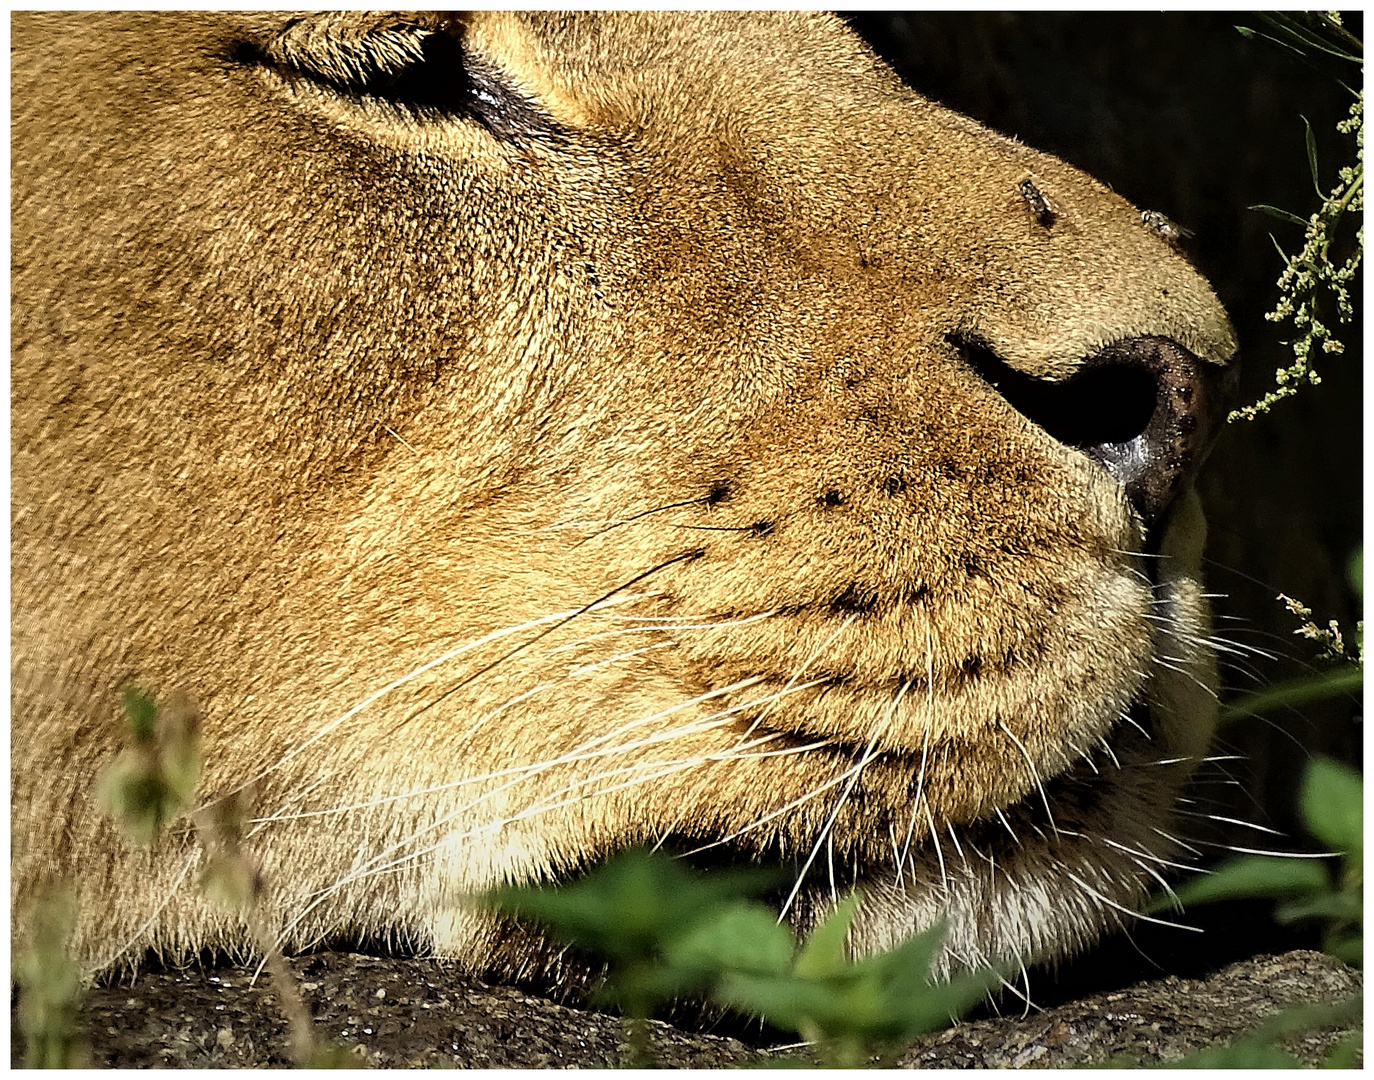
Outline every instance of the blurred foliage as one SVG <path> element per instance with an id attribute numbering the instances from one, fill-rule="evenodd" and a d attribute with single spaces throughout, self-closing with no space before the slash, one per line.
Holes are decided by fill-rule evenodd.
<path id="1" fill-rule="evenodd" d="M 1319 920 L 1326 925 L 1325 950 L 1348 963 L 1362 964 L 1363 862 L 1363 786 L 1361 776 L 1350 767 L 1319 757 L 1308 767 L 1301 794 L 1302 814 L 1310 832 L 1341 859 L 1341 869 L 1333 874 L 1320 862 L 1307 859 L 1252 855 L 1236 859 L 1177 889 L 1177 902 L 1186 905 L 1248 897 L 1273 897 L 1281 900 L 1275 915 L 1281 921 Z M 1176 1067 L 1197 1068 L 1298 1068 L 1299 1061 L 1276 1045 L 1283 1038 L 1322 1028 L 1355 1025 L 1358 1033 L 1336 1046 L 1324 1066 L 1351 1068 L 1362 1048 L 1362 996 L 1344 1001 L 1326 1005 L 1299 1006 L 1283 1010 L 1236 1043 L 1191 1054 Z"/>
<path id="2" fill-rule="evenodd" d="M 77 1018 L 83 994 L 80 968 L 69 957 L 68 945 L 78 910 L 74 891 L 65 884 L 52 884 L 40 891 L 32 922 L 35 931 L 14 959 L 13 977 L 18 989 L 18 1025 L 25 1044 L 25 1065 L 29 1068 L 80 1068 L 88 1064 L 89 1053 Z"/>
<path id="3" fill-rule="evenodd" d="M 1334 1004 L 1294 1006 L 1272 1017 L 1248 1036 L 1230 1045 L 1198 1051 L 1164 1067 L 1185 1069 L 1298 1069 L 1303 1063 L 1277 1045 L 1287 1037 L 1300 1037 L 1304 1032 L 1359 1024 L 1362 1014 L 1362 998 L 1356 997 Z M 1362 1033 L 1338 1043 L 1322 1063 L 1323 1068 L 1353 1068 L 1362 1049 Z"/>
<path id="4" fill-rule="evenodd" d="M 654 1010 L 679 995 L 693 994 L 799 1034 L 822 1063 L 840 1068 L 885 1063 L 919 1035 L 946 1025 L 985 995 L 996 976 L 988 972 L 934 982 L 929 974 L 943 935 L 943 926 L 933 927 L 890 952 L 850 961 L 844 945 L 861 898 L 856 894 L 845 900 L 801 943 L 756 896 L 769 882 L 757 873 L 697 874 L 670 857 L 633 850 L 620 853 L 579 882 L 560 887 L 530 886 L 501 889 L 484 898 L 495 909 L 538 924 L 560 940 L 605 958 L 606 973 L 598 995 L 624 1009 L 637 1064 L 648 1064 L 646 1025 Z"/>
<path id="5" fill-rule="evenodd" d="M 1342 868 L 1334 874 L 1320 861 L 1309 858 L 1249 855 L 1225 863 L 1210 873 L 1176 889 L 1177 901 L 1185 905 L 1256 896 L 1281 898 L 1276 917 L 1285 922 L 1314 919 L 1326 922 L 1325 950 L 1351 964 L 1362 964 L 1363 777 L 1347 766 L 1319 756 L 1308 767 L 1301 793 L 1301 809 L 1309 831 L 1332 853 L 1341 856 Z"/>
<path id="6" fill-rule="evenodd" d="M 161 704 L 145 691 L 131 687 L 121 695 L 128 731 L 128 744 L 95 783 L 97 806 L 116 821 L 130 842 L 149 847 L 179 815 L 188 814 L 204 853 L 201 887 L 212 900 L 241 916 L 262 954 L 290 1032 L 289 1054 L 300 1068 L 358 1068 L 363 1062 L 341 1045 L 317 1037 L 314 1024 L 294 976 L 276 944 L 276 935 L 264 924 L 257 908 L 265 886 L 257 860 L 243 841 L 255 794 L 251 784 L 236 790 L 193 813 L 188 810 L 201 773 L 203 757 L 199 721 L 186 700 L 175 697 Z M 50 1010 L 48 1042 L 61 1035 L 60 1015 Z M 49 957 L 51 964 L 69 964 L 64 944 Z M 73 1017 L 81 998 L 79 972 L 70 1008 Z"/>
<path id="7" fill-rule="evenodd" d="M 1363 780 L 1355 768 L 1318 756 L 1308 766 L 1300 789 L 1299 806 L 1305 829 L 1341 862 L 1334 872 L 1321 861 L 1297 856 L 1248 855 L 1232 860 L 1180 887 L 1167 903 L 1185 905 L 1255 897 L 1277 898 L 1275 917 L 1280 923 L 1319 922 L 1324 926 L 1323 949 L 1346 963 L 1363 966 Z M 1193 1054 L 1182 1063 L 1183 1067 L 1210 1068 L 1297 1067 L 1298 1061 L 1273 1045 L 1284 1036 L 1321 1027 L 1358 1023 L 1362 1017 L 1361 997 L 1331 1005 L 1299 1007 L 1283 1011 L 1246 1038 L 1226 1047 Z M 1336 692 L 1360 690 L 1362 683 L 1362 623 L 1353 656 L 1357 664 L 1306 679 L 1306 690 L 1313 699 Z M 1242 702 L 1231 710 L 1233 715 L 1249 715 L 1298 700 L 1305 686 L 1301 683 L 1254 696 L 1260 704 Z M 1362 1048 L 1362 1026 L 1355 1036 L 1339 1045 L 1325 1064 L 1329 1067 L 1351 1067 Z M 1333 636 L 1303 634 L 1325 646 L 1327 659 L 1349 660 L 1338 629 L 1332 623 Z M 1362 595 L 1362 552 L 1352 560 L 1350 574 L 1355 590 Z M 1162 898 L 1151 905 L 1154 911 L 1167 905 Z"/>
<path id="8" fill-rule="evenodd" d="M 198 779 L 201 759 L 200 731 L 194 714 L 183 701 L 174 701 L 160 709 L 150 695 L 131 687 L 122 693 L 122 703 L 127 722 L 129 742 L 112 765 L 103 771 L 95 786 L 96 804 L 101 811 L 115 819 L 130 841 L 147 847 L 190 799 Z"/>

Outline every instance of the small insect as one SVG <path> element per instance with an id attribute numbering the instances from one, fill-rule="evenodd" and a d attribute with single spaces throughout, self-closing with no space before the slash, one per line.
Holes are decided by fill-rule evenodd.
<path id="1" fill-rule="evenodd" d="M 1029 208 L 1036 222 L 1047 229 L 1051 228 L 1057 220 L 1057 213 L 1031 177 L 1027 177 L 1019 183 L 1018 190 Z"/>
<path id="2" fill-rule="evenodd" d="M 1176 244 L 1182 239 L 1192 238 L 1194 233 L 1176 223 L 1159 211 L 1141 211 L 1141 220 L 1144 225 L 1154 231 L 1171 244 Z"/>

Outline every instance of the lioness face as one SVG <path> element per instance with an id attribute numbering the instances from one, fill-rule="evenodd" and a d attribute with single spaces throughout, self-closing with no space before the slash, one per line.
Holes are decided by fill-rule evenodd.
<path id="1" fill-rule="evenodd" d="M 1233 334 L 1209 287 L 1137 210 L 1086 176 L 914 96 L 833 18 L 819 15 L 235 15 L 15 16 L 13 332 L 14 897 L 17 911 L 49 874 L 75 875 L 84 907 L 77 948 L 97 969 L 141 952 L 239 945 L 242 927 L 197 893 L 195 832 L 175 828 L 150 851 L 130 851 L 90 804 L 93 779 L 120 746 L 119 686 L 189 695 L 205 725 L 204 803 L 254 782 L 268 910 L 288 945 L 352 933 L 402 935 L 479 966 L 492 960 L 495 928 L 462 899 L 497 882 L 556 875 L 635 842 L 788 863 L 797 882 L 784 906 L 801 927 L 855 885 L 865 894 L 852 945 L 869 950 L 948 916 L 947 965 L 1053 956 L 1093 938 L 1176 856 L 1168 810 L 1211 731 L 1213 664 L 1197 572 L 1203 524 L 1188 481 L 1202 456 Z"/>

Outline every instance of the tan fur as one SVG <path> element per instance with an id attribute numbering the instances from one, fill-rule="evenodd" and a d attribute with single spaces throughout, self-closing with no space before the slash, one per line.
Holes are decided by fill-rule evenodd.
<path id="1" fill-rule="evenodd" d="M 810 14 L 362 16 L 318 16 L 22 14 L 13 16 L 13 888 L 19 918 L 47 876 L 73 875 L 83 904 L 76 948 L 93 971 L 142 953 L 240 946 L 243 928 L 198 893 L 194 834 L 177 827 L 151 851 L 131 851 L 91 804 L 94 779 L 121 741 L 120 686 L 189 694 L 205 723 L 204 803 L 256 778 L 268 911 L 289 946 L 350 934 L 401 936 L 480 966 L 492 946 L 461 897 L 498 882 L 553 876 L 634 841 L 706 846 L 729 836 L 736 855 L 815 859 L 790 914 L 802 925 L 855 880 L 867 890 L 855 947 L 877 947 L 949 913 L 949 962 L 1054 955 L 1094 937 L 1175 852 L 1160 834 L 1179 784 L 1210 732 L 1211 651 L 1197 575 L 1201 520 L 1190 494 L 1175 509 L 1157 567 L 1141 557 L 1142 527 L 1111 476 L 1022 417 L 963 362 L 949 335 L 975 335 L 1022 372 L 1062 378 L 1103 346 L 1138 334 L 1169 336 L 1215 365 L 1231 360 L 1234 336 L 1209 287 L 1130 205 L 1088 177 L 913 95 L 832 17 Z M 461 116 L 411 113 L 340 91 L 354 57 L 399 72 L 431 31 L 447 35 L 549 123 L 550 138 L 503 135 Z M 1119 718 L 1143 694 L 1155 715 L 1153 744 Z M 1055 210 L 1053 229 L 1038 222 L 1020 187 L 1029 178 Z"/>

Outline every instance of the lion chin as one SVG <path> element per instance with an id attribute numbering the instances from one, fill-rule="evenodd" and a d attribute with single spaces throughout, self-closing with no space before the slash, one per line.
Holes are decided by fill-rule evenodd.
<path id="1" fill-rule="evenodd" d="M 251 786 L 257 800 L 246 838 L 265 883 L 257 919 L 287 949 L 364 936 L 435 951 L 473 967 L 566 977 L 539 945 L 473 908 L 468 897 L 500 883 L 559 878 L 627 845 L 658 844 L 695 859 L 781 863 L 791 875 L 780 909 L 802 931 L 856 888 L 863 894 L 849 943 L 856 953 L 889 947 L 943 918 L 950 927 L 939 966 L 1024 965 L 1069 954 L 1119 924 L 1185 855 L 1172 808 L 1206 750 L 1215 718 L 1215 660 L 1199 569 L 1206 526 L 1192 485 L 1234 376 L 1235 337 L 1222 308 L 1164 228 L 1091 178 L 914 95 L 835 18 L 816 14 L 198 13 L 19 14 L 13 19 L 12 530 L 12 903 L 18 936 L 52 880 L 70 881 L 80 902 L 73 949 L 92 974 L 162 955 L 262 947 L 196 886 L 205 844 L 191 815 Z M 91 796 L 124 739 L 118 692 L 131 684 L 190 702 L 201 722 L 205 759 L 194 803 L 149 848 L 130 847 Z"/>

